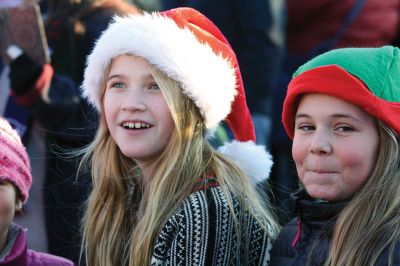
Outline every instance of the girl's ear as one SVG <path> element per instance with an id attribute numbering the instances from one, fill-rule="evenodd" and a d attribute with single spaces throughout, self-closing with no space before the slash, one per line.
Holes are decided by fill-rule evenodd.
<path id="1" fill-rule="evenodd" d="M 16 198 L 15 207 L 15 212 L 17 213 L 22 211 L 22 200 L 18 197 Z"/>

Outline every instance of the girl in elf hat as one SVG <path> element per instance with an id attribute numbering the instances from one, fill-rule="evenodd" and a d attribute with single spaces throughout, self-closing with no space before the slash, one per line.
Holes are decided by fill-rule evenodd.
<path id="1" fill-rule="evenodd" d="M 307 62 L 296 71 L 289 85 L 282 116 L 284 126 L 288 134 L 293 140 L 292 154 L 303 189 L 293 195 L 296 202 L 298 217 L 283 228 L 276 241 L 272 253 L 272 265 L 400 265 L 400 99 L 400 49 L 389 46 L 379 48 L 347 48 L 334 50 L 321 55 Z"/>
<path id="2" fill-rule="evenodd" d="M 21 266 L 67 266 L 74 265 L 73 262 L 63 258 L 27 249 L 27 239 L 24 230 L 17 225 L 12 223 L 15 213 L 21 211 L 23 203 L 27 201 L 29 195 L 29 191 L 32 181 L 29 158 L 18 134 L 4 118 L 0 117 L 0 265 Z"/>
<path id="3" fill-rule="evenodd" d="M 93 187 L 87 206 L 83 227 L 83 247 L 87 265 L 268 265 L 271 242 L 277 231 L 277 224 L 265 201 L 255 189 L 254 185 L 268 176 L 271 164 L 269 156 L 263 147 L 254 145 L 255 137 L 236 57 L 228 42 L 212 22 L 194 9 L 180 8 L 163 12 L 116 18 L 98 40 L 88 59 L 82 89 L 85 96 L 99 110 L 100 124 L 95 141 L 87 148 L 83 162 L 90 162 L 92 171 Z M 205 136 L 213 130 L 224 119 L 237 137 L 235 142 L 226 144 L 218 152 L 209 144 Z"/>

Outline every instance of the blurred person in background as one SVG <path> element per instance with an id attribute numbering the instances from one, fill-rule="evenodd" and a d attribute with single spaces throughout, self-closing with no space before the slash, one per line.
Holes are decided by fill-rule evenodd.
<path id="1" fill-rule="evenodd" d="M 30 170 L 30 161 L 27 153 L 18 133 L 7 120 L 0 116 L 0 218 L 0 265 L 24 266 L 73 266 L 73 262 L 63 258 L 40 252 L 35 251 L 27 247 L 27 242 L 26 229 L 13 222 L 14 215 L 22 210 L 22 205 L 27 202 L 32 181 L 32 176 Z"/>

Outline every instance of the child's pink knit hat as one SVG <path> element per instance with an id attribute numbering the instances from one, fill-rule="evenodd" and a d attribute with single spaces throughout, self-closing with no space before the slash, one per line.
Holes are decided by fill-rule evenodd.
<path id="1" fill-rule="evenodd" d="M 18 134 L 4 118 L 0 117 L 0 181 L 8 181 L 17 187 L 20 193 L 23 203 L 25 203 L 29 195 L 29 191 L 32 181 L 32 177 L 30 171 L 30 162 L 25 148 Z"/>

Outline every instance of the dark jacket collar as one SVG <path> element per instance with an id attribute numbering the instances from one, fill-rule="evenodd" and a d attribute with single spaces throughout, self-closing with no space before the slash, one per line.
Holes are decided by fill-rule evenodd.
<path id="1" fill-rule="evenodd" d="M 335 223 L 339 213 L 341 212 L 348 202 L 349 201 L 341 201 L 333 202 L 319 201 L 315 199 L 310 197 L 304 189 L 296 193 L 290 195 L 295 201 L 295 207 L 301 222 L 303 226 L 306 226 L 313 230 L 326 230 L 331 231 Z"/>

